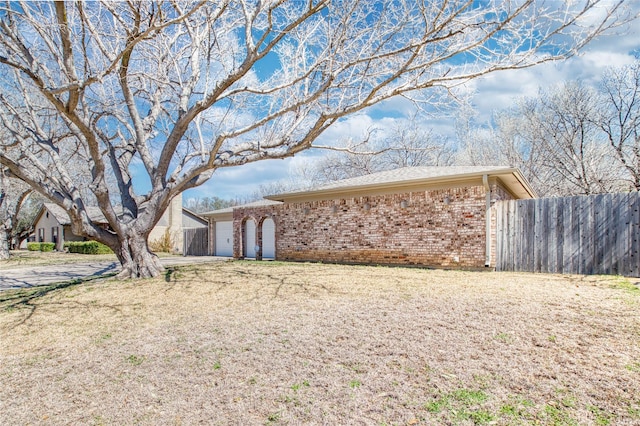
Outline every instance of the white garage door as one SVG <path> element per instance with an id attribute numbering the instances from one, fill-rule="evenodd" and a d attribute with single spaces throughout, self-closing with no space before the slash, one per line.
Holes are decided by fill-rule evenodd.
<path id="1" fill-rule="evenodd" d="M 269 218 L 264 220 L 262 227 L 262 255 L 263 259 L 275 259 L 275 224 L 273 220 Z"/>
<path id="2" fill-rule="evenodd" d="M 216 238 L 215 245 L 215 254 L 218 256 L 233 256 L 233 221 L 222 221 L 220 222 L 215 222 L 215 234 Z"/>
<path id="3" fill-rule="evenodd" d="M 250 219 L 245 222 L 244 242 L 243 247 L 243 253 L 245 258 L 255 258 L 256 256 L 255 246 L 256 244 L 255 236 L 256 232 L 256 223 Z"/>

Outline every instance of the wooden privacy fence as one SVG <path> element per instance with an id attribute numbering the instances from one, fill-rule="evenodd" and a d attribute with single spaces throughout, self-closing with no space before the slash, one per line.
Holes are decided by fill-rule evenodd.
<path id="1" fill-rule="evenodd" d="M 205 256 L 209 254 L 208 245 L 208 228 L 192 228 L 183 230 L 184 241 L 183 254 L 185 255 L 200 256 Z"/>
<path id="2" fill-rule="evenodd" d="M 627 276 L 640 277 L 640 192 L 630 193 L 504 201 L 496 204 L 496 269 L 504 271 L 518 271 L 587 274 L 617 274 Z"/>

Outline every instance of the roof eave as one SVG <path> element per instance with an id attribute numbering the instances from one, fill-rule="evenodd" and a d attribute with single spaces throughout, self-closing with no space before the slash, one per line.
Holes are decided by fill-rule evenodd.
<path id="1" fill-rule="evenodd" d="M 434 185 L 450 182 L 451 183 L 461 182 L 481 178 L 485 175 L 492 176 L 506 175 L 510 174 L 514 175 L 521 185 L 532 198 L 536 197 L 535 193 L 524 177 L 517 168 L 506 168 L 502 169 L 483 171 L 452 175 L 403 180 L 385 183 L 377 183 L 337 188 L 331 188 L 323 190 L 309 191 L 302 191 L 280 194 L 269 195 L 264 198 L 274 201 L 302 201 L 308 198 L 315 198 L 325 196 L 338 196 L 359 191 L 382 191 L 395 189 L 405 187 L 417 186 L 421 184 Z"/>
<path id="2" fill-rule="evenodd" d="M 183 212 L 187 212 L 186 213 L 191 215 L 195 218 L 204 222 L 208 222 L 208 220 L 203 216 L 188 209 L 184 207 L 182 207 Z"/>
<path id="3" fill-rule="evenodd" d="M 35 225 L 40 219 L 44 213 L 44 212 L 46 208 L 44 204 L 43 203 L 39 210 L 32 223 L 32 224 L 35 228 Z"/>
<path id="4" fill-rule="evenodd" d="M 529 182 L 521 173 L 519 169 L 515 168 L 513 170 L 513 174 L 522 186 L 527 192 L 530 196 L 532 198 L 538 198 L 538 195 Z"/>

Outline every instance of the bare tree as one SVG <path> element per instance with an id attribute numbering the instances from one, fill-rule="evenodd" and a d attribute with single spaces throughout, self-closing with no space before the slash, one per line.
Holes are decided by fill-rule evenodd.
<path id="1" fill-rule="evenodd" d="M 193 198 L 187 200 L 186 207 L 197 213 L 199 213 L 226 208 L 235 205 L 234 201 L 220 198 L 216 196 L 211 197 Z"/>
<path id="2" fill-rule="evenodd" d="M 382 154 L 376 156 L 377 169 L 386 170 L 404 167 L 421 166 L 439 166 L 450 165 L 453 160 L 453 150 L 447 138 L 438 134 L 432 129 L 424 127 L 421 123 L 421 117 L 414 113 L 408 120 L 397 123 L 388 136 L 386 136 L 378 146 Z"/>
<path id="3" fill-rule="evenodd" d="M 351 0 L 267 1 L 250 0 L 107 2 L 6 2 L 0 18 L 0 116 L 11 137 L 1 141 L 0 161 L 13 175 L 68 211 L 74 232 L 101 241 L 113 249 L 124 268 L 119 277 L 157 276 L 164 268 L 148 250 L 146 238 L 175 195 L 208 181 L 217 169 L 265 159 L 288 157 L 308 148 L 329 127 L 343 117 L 393 97 L 404 96 L 417 101 L 433 101 L 464 81 L 498 70 L 521 68 L 571 55 L 597 35 L 631 18 L 624 10 L 624 1 L 583 0 L 569 4 L 528 0 L 489 1 L 480 8 L 475 1 L 400 0 L 392 3 Z M 93 197 L 109 223 L 109 230 L 94 224 L 86 212 Z M 134 188 L 133 173 L 146 173 L 149 189 Z M 67 165 L 79 161 L 83 173 L 73 174 Z M 92 194 L 87 196 L 81 189 L 86 185 Z"/>
<path id="4" fill-rule="evenodd" d="M 616 164 L 614 152 L 606 141 L 605 135 L 596 123 L 601 113 L 598 108 L 602 103 L 597 91 L 579 82 L 568 82 L 563 85 L 540 91 L 539 95 L 535 98 L 521 100 L 515 107 L 493 113 L 492 122 L 484 126 L 472 124 L 462 126 L 464 139 L 456 161 L 460 164 L 487 165 L 509 164 L 520 169 L 540 195 L 547 196 L 591 194 L 629 189 L 624 182 L 624 171 Z"/>
<path id="5" fill-rule="evenodd" d="M 537 165 L 536 172 L 536 183 L 542 193 L 549 195 L 586 195 L 614 191 L 620 188 L 621 175 L 616 167 L 612 167 L 612 153 L 602 134 L 594 123 L 597 111 L 598 97 L 596 91 L 579 82 L 570 82 L 541 93 L 539 98 L 523 103 L 518 114 L 522 117 L 520 135 L 528 144 L 529 154 Z"/>
<path id="6" fill-rule="evenodd" d="M 448 140 L 444 137 L 435 133 L 432 129 L 426 128 L 421 125 L 419 116 L 413 115 L 408 119 L 399 121 L 383 135 L 376 136 L 377 131 L 382 129 L 370 129 L 360 143 L 356 144 L 351 143 L 352 147 L 345 151 L 334 151 L 323 157 L 294 170 L 290 179 L 294 182 L 300 182 L 299 189 L 317 184 L 355 177 L 387 170 L 405 167 L 451 165 L 453 158 L 453 151 Z"/>
<path id="7" fill-rule="evenodd" d="M 454 123 L 455 136 L 457 145 L 457 149 L 455 155 L 455 163 L 459 165 L 484 166 L 505 165 L 505 153 L 502 140 L 498 137 L 500 129 L 495 127 L 495 123 L 478 123 L 475 121 L 478 114 L 476 110 L 469 104 L 465 102 L 458 109 Z"/>
<path id="8" fill-rule="evenodd" d="M 334 152 L 325 156 L 314 164 L 317 171 L 317 183 L 322 183 L 335 181 L 364 175 L 373 173 L 380 171 L 376 162 L 375 155 L 377 151 L 356 151 L 352 152 Z"/>
<path id="9" fill-rule="evenodd" d="M 526 137 L 525 127 L 523 120 L 522 110 L 526 108 L 521 104 L 508 109 L 494 111 L 490 121 L 486 123 L 476 123 L 474 120 L 476 113 L 471 109 L 463 106 L 456 121 L 456 135 L 458 139 L 458 149 L 455 156 L 455 163 L 459 165 L 490 166 L 501 166 L 508 165 L 519 168 L 534 186 L 540 194 L 544 194 L 537 186 L 538 182 L 543 181 L 540 168 L 541 164 L 540 151 L 539 146 L 530 144 L 530 138 Z"/>
<path id="10" fill-rule="evenodd" d="M 609 69 L 603 78 L 601 88 L 604 101 L 600 104 L 603 108 L 597 122 L 606 135 L 609 142 L 615 153 L 615 158 L 628 174 L 630 182 L 636 190 L 640 190 L 640 59 L 633 64 L 626 67 Z"/>
<path id="11" fill-rule="evenodd" d="M 20 222 L 20 213 L 28 198 L 33 190 L 23 183 L 14 179 L 7 177 L 5 172 L 0 167 L 0 259 L 8 259 L 11 243 L 14 238 L 20 239 L 25 233 L 29 233 L 30 227 L 24 227 L 24 222 Z"/>
<path id="12" fill-rule="evenodd" d="M 4 171 L 0 167 L 0 259 L 9 259 L 9 254 L 8 235 L 11 225 L 9 221 L 10 216 L 8 206 L 8 193 L 5 183 L 5 179 L 6 179 Z"/>

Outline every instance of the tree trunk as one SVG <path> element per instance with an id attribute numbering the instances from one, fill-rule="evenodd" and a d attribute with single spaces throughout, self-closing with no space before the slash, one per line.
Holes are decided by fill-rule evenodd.
<path id="1" fill-rule="evenodd" d="M 9 259 L 8 235 L 8 234 L 7 230 L 5 226 L 0 226 L 0 259 L 4 260 L 5 259 Z"/>
<path id="2" fill-rule="evenodd" d="M 0 168 L 0 259 L 9 259 L 9 250 L 8 243 L 11 226 L 8 226 L 11 222 L 8 216 L 6 193 L 4 187 L 4 179 L 3 181 L 4 172 L 3 168 Z"/>
<path id="3" fill-rule="evenodd" d="M 164 271 L 164 267 L 157 256 L 149 251 L 147 240 L 147 236 L 131 234 L 123 239 L 119 239 L 119 246 L 113 249 L 122 266 L 122 270 L 117 276 L 118 279 L 140 278 L 148 278 L 160 276 Z"/>

